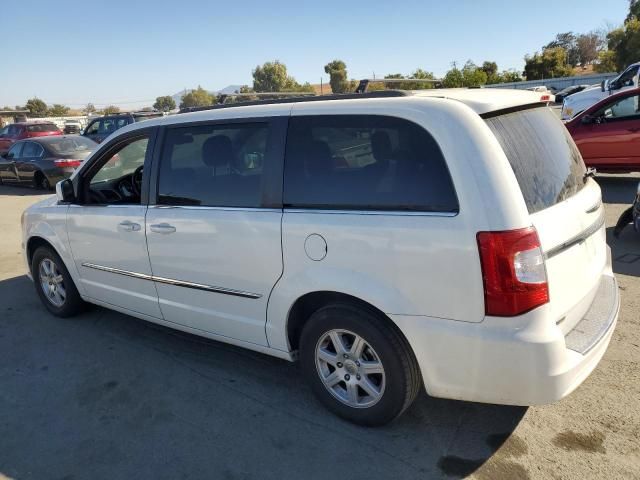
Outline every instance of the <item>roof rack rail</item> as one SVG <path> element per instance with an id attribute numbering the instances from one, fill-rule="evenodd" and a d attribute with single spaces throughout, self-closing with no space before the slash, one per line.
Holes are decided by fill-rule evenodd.
<path id="1" fill-rule="evenodd" d="M 399 83 L 405 83 L 409 82 L 416 83 L 433 83 L 435 88 L 442 88 L 442 79 L 427 79 L 405 78 L 400 78 L 378 79 L 372 78 L 374 79 L 364 79 L 360 80 L 358 87 L 356 89 L 355 93 L 366 93 L 368 89 L 369 83 L 382 83 L 386 84 Z"/>
<path id="2" fill-rule="evenodd" d="M 315 95 L 301 96 L 250 101 L 239 103 L 221 103 L 209 106 L 193 107 L 188 107 L 180 109 L 179 113 L 186 113 L 235 107 L 241 107 L 255 105 L 290 103 L 337 100 L 397 97 L 411 96 L 412 92 L 400 90 L 381 90 L 364 93 L 350 93 L 323 95 Z M 255 96 L 261 94 L 247 94 L 244 96 Z"/>

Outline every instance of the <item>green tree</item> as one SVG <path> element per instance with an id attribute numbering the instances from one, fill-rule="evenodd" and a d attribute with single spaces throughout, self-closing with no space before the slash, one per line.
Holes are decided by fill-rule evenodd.
<path id="1" fill-rule="evenodd" d="M 299 84 L 295 79 L 287 74 L 287 69 L 285 65 L 277 60 L 270 62 L 265 62 L 262 66 L 258 65 L 252 73 L 254 79 L 253 84 L 254 91 L 262 93 L 271 92 L 315 92 L 313 86 L 307 82 L 303 84 Z"/>
<path id="2" fill-rule="evenodd" d="M 618 71 L 622 70 L 632 63 L 638 61 L 638 52 L 640 52 L 640 20 L 632 15 L 631 19 L 626 21 L 624 26 L 610 32 L 607 36 L 608 50 L 614 52 L 615 58 L 615 63 Z"/>
<path id="3" fill-rule="evenodd" d="M 525 75 L 528 80 L 536 80 L 560 77 L 569 76 L 573 73 L 573 69 L 567 64 L 567 53 L 565 49 L 561 47 L 554 47 L 552 48 L 547 48 L 540 53 L 536 52 L 533 56 L 525 55 Z"/>
<path id="4" fill-rule="evenodd" d="M 160 96 L 156 98 L 154 105 L 153 103 L 153 108 L 159 111 L 168 112 L 176 108 L 176 104 L 174 100 L 171 96 Z"/>
<path id="5" fill-rule="evenodd" d="M 463 86 L 468 87 L 477 87 L 486 84 L 488 79 L 487 74 L 470 60 L 468 60 L 462 70 L 463 80 Z"/>
<path id="6" fill-rule="evenodd" d="M 443 79 L 443 86 L 447 88 L 458 88 L 464 86 L 464 77 L 462 72 L 454 63 L 453 68 L 447 71 Z"/>
<path id="7" fill-rule="evenodd" d="M 579 55 L 577 47 L 577 36 L 572 32 L 558 33 L 555 39 L 543 47 L 543 50 L 560 48 L 564 49 L 566 54 L 565 61 L 567 64 L 573 67 L 579 63 Z"/>
<path id="8" fill-rule="evenodd" d="M 603 73 L 609 73 L 617 71 L 616 58 L 616 53 L 612 50 L 604 50 L 599 53 L 598 58 L 598 62 L 596 63 L 594 68 L 596 72 Z"/>
<path id="9" fill-rule="evenodd" d="M 584 66 L 592 63 L 599 58 L 598 57 L 599 52 L 602 47 L 602 41 L 600 35 L 595 32 L 589 32 L 589 33 L 578 35 L 576 38 L 576 45 L 577 57 L 580 64 Z"/>
<path id="10" fill-rule="evenodd" d="M 629 0 L 630 7 L 629 8 L 629 13 L 625 21 L 626 22 L 627 22 L 633 19 L 633 18 L 640 19 L 640 0 Z"/>
<path id="11" fill-rule="evenodd" d="M 41 116 L 47 116 L 48 108 L 45 102 L 35 96 L 34 98 L 30 99 L 26 102 L 25 108 L 29 111 L 31 115 L 36 117 Z"/>
<path id="12" fill-rule="evenodd" d="M 64 105 L 59 104 L 55 104 L 49 109 L 48 114 L 50 116 L 62 116 L 66 115 L 69 111 L 70 109 Z"/>
<path id="13" fill-rule="evenodd" d="M 336 59 L 324 66 L 325 73 L 329 74 L 331 88 L 333 93 L 345 93 L 351 91 L 351 83 L 348 79 L 346 65 L 343 61 Z"/>
<path id="14" fill-rule="evenodd" d="M 513 70 L 506 70 L 502 72 L 500 76 L 501 76 L 502 82 L 506 83 L 519 82 L 523 80 L 521 73 L 517 71 Z"/>
<path id="15" fill-rule="evenodd" d="M 83 110 L 83 112 L 87 115 L 97 112 L 95 107 L 92 103 L 88 103 Z"/>
<path id="16" fill-rule="evenodd" d="M 110 105 L 108 106 L 106 106 L 103 110 L 103 114 L 106 115 L 116 114 L 120 112 L 120 108 L 116 106 Z"/>
<path id="17" fill-rule="evenodd" d="M 180 108 L 198 107 L 211 105 L 216 101 L 216 97 L 205 90 L 199 85 L 197 89 L 191 91 L 183 96 L 180 104 Z"/>

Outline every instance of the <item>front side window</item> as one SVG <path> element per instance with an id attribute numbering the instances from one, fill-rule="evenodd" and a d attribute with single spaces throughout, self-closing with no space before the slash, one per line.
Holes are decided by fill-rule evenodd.
<path id="1" fill-rule="evenodd" d="M 640 115 L 639 95 L 634 95 L 616 101 L 610 104 L 598 112 L 594 117 L 606 120 L 623 119 L 629 117 L 635 117 Z"/>
<path id="2" fill-rule="evenodd" d="M 23 151 L 21 156 L 24 158 L 29 158 L 40 157 L 43 152 L 43 148 L 35 142 L 26 142 L 24 146 Z"/>
<path id="3" fill-rule="evenodd" d="M 442 153 L 434 138 L 422 127 L 410 121 L 394 117 L 365 115 L 345 115 L 341 116 L 304 116 L 290 118 L 285 160 L 284 205 L 290 207 L 340 209 L 457 212 L 458 204 L 453 184 Z"/>
<path id="4" fill-rule="evenodd" d="M 98 133 L 102 135 L 108 135 L 115 131 L 117 127 L 116 126 L 116 120 L 114 119 L 105 119 L 101 120 Z"/>
<path id="5" fill-rule="evenodd" d="M 260 207 L 262 197 L 262 174 L 267 145 L 268 125 L 263 123 L 206 125 L 172 128 L 166 134 L 161 161 L 158 186 L 158 204 L 167 205 L 220 206 L 225 207 Z"/>
<path id="6" fill-rule="evenodd" d="M 107 158 L 102 158 L 99 162 L 101 166 L 88 180 L 88 203 L 113 204 L 139 204 L 141 200 L 143 169 L 149 140 L 147 136 L 130 140 L 119 146 L 119 148 L 109 154 Z"/>
<path id="7" fill-rule="evenodd" d="M 10 135 L 14 136 L 20 134 L 21 129 L 20 128 L 19 126 L 15 125 L 10 125 L 8 128 L 7 134 Z"/>
<path id="8" fill-rule="evenodd" d="M 100 122 L 101 121 L 97 120 L 90 124 L 87 128 L 85 134 L 89 135 L 93 135 L 97 134 L 99 130 Z"/>

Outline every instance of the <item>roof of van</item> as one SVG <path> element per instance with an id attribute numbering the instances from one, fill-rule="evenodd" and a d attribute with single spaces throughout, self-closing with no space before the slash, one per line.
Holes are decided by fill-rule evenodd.
<path id="1" fill-rule="evenodd" d="M 342 102 L 387 101 L 392 102 L 400 100 L 414 101 L 420 98 L 434 98 L 451 100 L 463 103 L 480 115 L 487 113 L 531 104 L 540 103 L 540 93 L 523 90 L 488 88 L 453 88 L 449 89 L 430 89 L 410 91 L 396 91 L 397 95 L 392 95 L 393 91 L 386 91 L 387 94 L 378 96 L 373 93 L 355 94 L 347 94 L 342 100 L 340 95 L 331 95 L 324 99 L 320 97 L 302 98 L 291 99 L 291 103 L 281 100 L 271 102 L 265 101 L 226 105 L 222 108 L 214 107 L 193 112 L 167 116 L 128 125 L 117 131 L 121 133 L 151 126 L 200 121 L 205 121 L 212 118 L 231 118 L 236 115 L 243 117 L 255 115 L 259 116 L 270 115 L 288 115 L 293 105 L 323 104 L 327 102 Z"/>
<path id="2" fill-rule="evenodd" d="M 520 106 L 540 102 L 540 92 L 535 92 L 519 89 L 485 88 L 451 88 L 449 89 L 432 89 L 411 91 L 413 95 L 419 97 L 433 97 L 449 99 L 458 101 L 468 106 L 480 115 L 491 112 Z"/>

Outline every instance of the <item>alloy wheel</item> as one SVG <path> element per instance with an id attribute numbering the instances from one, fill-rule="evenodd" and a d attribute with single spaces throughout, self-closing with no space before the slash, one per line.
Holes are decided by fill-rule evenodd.
<path id="1" fill-rule="evenodd" d="M 48 258 L 44 258 L 40 263 L 39 268 L 39 278 L 41 287 L 45 297 L 51 304 L 58 308 L 63 306 L 66 300 L 66 290 L 62 273 L 60 271 L 54 261 Z"/>
<path id="2" fill-rule="evenodd" d="M 363 338 L 351 331 L 334 329 L 322 335 L 316 346 L 316 369 L 325 388 L 339 401 L 353 408 L 367 408 L 376 404 L 382 397 L 384 392 L 386 379 L 383 365 L 377 353 Z"/>

